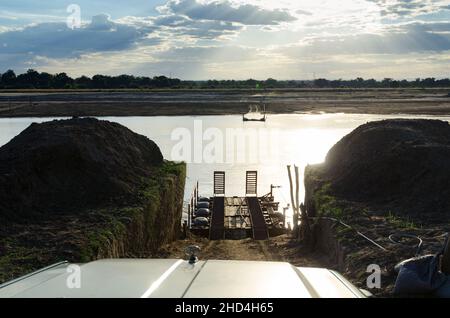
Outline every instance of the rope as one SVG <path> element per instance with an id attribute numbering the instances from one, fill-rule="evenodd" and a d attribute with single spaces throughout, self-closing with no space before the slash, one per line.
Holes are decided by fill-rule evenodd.
<path id="1" fill-rule="evenodd" d="M 411 246 L 410 244 L 406 244 L 400 240 L 403 238 L 407 238 L 414 239 L 418 241 L 418 243 L 416 246 L 416 252 L 415 257 L 419 256 L 421 252 L 423 244 L 423 240 L 418 236 L 413 234 L 403 233 L 394 233 L 389 236 L 389 239 L 392 243 L 401 245 L 406 246 Z"/>
<path id="2" fill-rule="evenodd" d="M 417 235 L 406 233 L 394 233 L 388 236 L 389 239 L 392 243 L 411 247 L 411 244 L 406 244 L 400 240 L 403 238 L 413 239 L 417 241 L 416 250 L 415 256 L 417 257 L 421 254 L 423 246 L 423 241 L 421 237 Z M 330 217 L 306 217 L 309 219 L 323 219 L 332 221 L 340 224 L 347 228 L 352 230 L 359 236 L 363 238 L 378 248 L 386 252 L 389 250 L 370 238 L 366 235 L 355 229 L 351 226 L 345 223 L 339 219 Z M 450 233 L 446 233 L 446 237 L 444 246 L 444 250 L 447 243 L 450 238 Z"/>
<path id="3" fill-rule="evenodd" d="M 323 219 L 330 220 L 334 222 L 338 223 L 351 230 L 356 232 L 356 234 L 363 238 L 378 248 L 386 252 L 388 251 L 387 249 L 370 238 L 364 234 L 359 231 L 355 229 L 351 226 L 338 219 L 330 217 L 308 217 L 308 219 Z"/>

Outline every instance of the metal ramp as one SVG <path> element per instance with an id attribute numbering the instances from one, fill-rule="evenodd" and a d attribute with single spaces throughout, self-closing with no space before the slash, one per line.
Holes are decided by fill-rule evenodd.
<path id="1" fill-rule="evenodd" d="M 250 213 L 252 223 L 253 233 L 253 238 L 256 240 L 265 240 L 269 238 L 266 222 L 264 215 L 257 197 L 246 197 L 247 203 Z"/>
<path id="2" fill-rule="evenodd" d="M 224 214 L 225 200 L 225 172 L 219 171 L 214 171 L 214 193 L 213 204 L 212 217 L 210 227 L 210 240 L 220 240 L 224 238 L 224 226 L 225 218 Z"/>
<path id="3" fill-rule="evenodd" d="M 246 171 L 246 196 L 247 204 L 250 214 L 252 224 L 253 234 L 253 238 L 256 240 L 265 240 L 269 238 L 266 221 L 266 217 L 263 213 L 259 200 L 257 196 L 257 171 Z"/>
<path id="4" fill-rule="evenodd" d="M 213 210 L 210 229 L 210 240 L 220 240 L 224 238 L 224 221 L 225 223 L 224 214 L 224 197 L 214 197 L 213 200 Z"/>

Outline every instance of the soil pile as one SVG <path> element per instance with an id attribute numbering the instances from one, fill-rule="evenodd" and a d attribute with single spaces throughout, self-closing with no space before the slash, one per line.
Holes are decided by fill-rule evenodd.
<path id="1" fill-rule="evenodd" d="M 308 166 L 305 172 L 305 202 L 308 215 L 338 219 L 350 225 L 351 229 L 327 218 L 316 218 L 311 225 L 309 245 L 315 250 L 325 252 L 330 258 L 332 263 L 359 287 L 366 289 L 367 269 L 370 264 L 378 264 L 382 271 L 382 288 L 370 290 L 376 295 L 391 296 L 397 275 L 393 267 L 399 262 L 412 257 L 418 252 L 417 246 L 418 240 L 402 238 L 400 245 L 397 241 L 389 239 L 391 234 L 421 237 L 423 241 L 420 255 L 439 253 L 445 240 L 445 233 L 450 231 L 449 225 L 450 215 L 450 126 L 448 122 L 433 120 L 418 120 L 396 119 L 373 122 L 360 126 L 336 144 L 328 153 L 324 164 Z M 378 247 L 355 233 L 359 231 L 377 243 Z"/>
<path id="2" fill-rule="evenodd" d="M 45 214 L 55 214 L 72 212 L 84 208 L 120 202 L 122 205 L 145 177 L 150 177 L 154 168 L 163 164 L 163 157 L 157 145 L 146 137 L 139 135 L 116 123 L 89 118 L 75 118 L 68 120 L 56 120 L 40 124 L 33 124 L 0 149 L 0 217 L 12 220 L 31 218 Z"/>
<path id="3" fill-rule="evenodd" d="M 329 181 L 333 193 L 340 198 L 376 206 L 387 206 L 391 211 L 412 217 L 425 218 L 429 221 L 443 221 L 443 217 L 448 218 L 450 214 L 450 126 L 448 122 L 433 120 L 417 120 L 395 119 L 368 123 L 359 127 L 336 144 L 329 152 L 322 170 L 324 178 Z"/>

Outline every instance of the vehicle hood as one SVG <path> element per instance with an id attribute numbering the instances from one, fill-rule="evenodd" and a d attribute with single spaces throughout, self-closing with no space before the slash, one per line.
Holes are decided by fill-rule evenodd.
<path id="1" fill-rule="evenodd" d="M 79 265 L 64 264 L 36 274 L 0 288 L 0 297 L 41 298 L 229 298 L 273 298 L 364 297 L 362 293 L 336 272 L 319 268 L 298 268 L 282 262 L 228 261 L 211 260 L 200 261 L 193 265 L 184 260 L 166 259 L 106 259 Z"/>

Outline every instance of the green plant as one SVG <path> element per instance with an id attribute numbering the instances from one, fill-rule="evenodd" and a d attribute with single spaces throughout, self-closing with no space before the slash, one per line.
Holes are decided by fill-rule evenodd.
<path id="1" fill-rule="evenodd" d="M 397 228 L 409 230 L 415 230 L 419 228 L 408 216 L 406 219 L 398 217 L 390 211 L 389 212 L 386 218 L 386 221 L 390 224 Z"/>
<path id="2" fill-rule="evenodd" d="M 336 218 L 341 219 L 345 217 L 345 209 L 340 206 L 336 197 L 330 194 L 330 184 L 324 184 L 314 195 L 314 203 L 318 213 L 318 216 L 324 216 Z"/>

